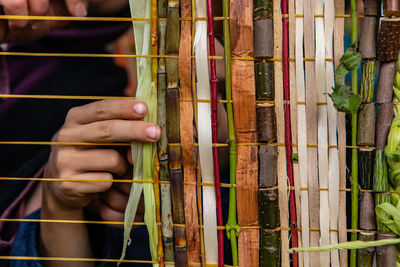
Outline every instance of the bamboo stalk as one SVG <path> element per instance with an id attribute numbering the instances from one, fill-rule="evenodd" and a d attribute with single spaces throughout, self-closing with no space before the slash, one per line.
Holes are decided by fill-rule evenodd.
<path id="1" fill-rule="evenodd" d="M 178 60 L 169 58 L 166 61 L 167 87 L 167 100 L 166 104 L 167 112 L 167 134 L 168 142 L 176 143 L 180 143 L 180 113 L 178 81 Z M 171 183 L 171 189 L 173 209 L 172 217 L 175 224 L 185 224 L 183 193 L 183 178 L 181 161 L 182 157 L 181 146 L 168 146 L 169 166 L 169 171 Z M 179 2 L 176 0 L 168 0 L 167 17 L 166 55 L 177 55 L 179 52 L 179 38 L 180 34 L 179 19 Z M 186 241 L 185 228 L 177 226 L 173 226 L 174 238 L 175 262 L 176 266 L 185 266 L 187 263 L 187 245 Z"/>
<path id="2" fill-rule="evenodd" d="M 227 102 L 228 130 L 229 154 L 229 170 L 230 184 L 235 186 L 236 184 L 237 149 L 236 138 L 234 124 L 233 108 L 232 99 L 232 84 L 231 61 L 230 36 L 229 27 L 229 20 L 224 20 L 223 24 L 224 46 L 225 77 L 225 89 Z M 237 236 L 239 232 L 239 227 L 237 223 L 236 189 L 236 188 L 232 186 L 229 190 L 229 202 L 228 219 L 226 227 L 227 236 L 231 243 L 232 261 L 234 266 L 238 266 Z M 223 17 L 229 17 L 229 0 L 223 0 Z"/>
<path id="3" fill-rule="evenodd" d="M 351 225 L 352 229 L 358 229 L 358 153 L 357 149 L 352 149 L 351 181 L 351 196 L 352 206 L 351 212 L 352 216 L 351 221 Z M 351 10 L 352 32 L 351 39 L 353 44 L 358 40 L 357 13 L 357 4 L 356 0 L 351 0 Z M 356 147 L 357 143 L 357 113 L 355 112 L 351 114 L 351 136 L 352 134 L 351 144 Z M 358 92 L 358 83 L 357 70 L 352 70 L 352 91 L 356 96 Z M 356 267 L 357 255 L 356 250 L 350 250 L 350 267 Z M 351 233 L 351 240 L 353 241 L 357 240 L 357 233 Z"/>
<path id="4" fill-rule="evenodd" d="M 373 248 L 360 249 L 358 252 L 357 266 L 362 267 L 372 267 L 373 265 L 374 260 L 375 248 L 371 247 Z M 375 240 L 375 233 L 367 233 L 361 232 L 359 238 L 359 240 L 364 241 L 371 241 Z"/>
<path id="5" fill-rule="evenodd" d="M 180 117 L 180 127 L 182 154 L 183 158 L 184 178 L 185 183 L 184 188 L 184 192 L 186 231 L 188 251 L 188 260 L 189 264 L 200 264 L 200 239 L 199 224 L 196 190 L 196 185 L 188 183 L 196 183 L 196 171 L 193 141 L 193 103 L 180 101 L 180 114 L 186 114 Z M 179 53 L 179 62 L 180 98 L 193 98 L 191 89 L 192 83 L 192 78 L 191 57 L 191 40 L 192 30 L 190 21 L 181 21 L 181 35 Z M 192 5 L 190 0 L 181 0 L 181 17 L 191 17 L 192 13 L 191 9 Z"/>
<path id="6" fill-rule="evenodd" d="M 255 96 L 254 63 L 251 61 L 232 60 L 232 91 L 234 111 L 234 120 L 238 142 L 253 142 L 257 141 L 256 133 L 255 104 Z M 239 146 L 237 150 L 238 152 L 238 158 L 236 176 L 238 215 L 238 221 L 241 226 L 258 226 L 257 191 L 258 170 L 257 161 L 257 146 Z M 232 49 L 232 56 L 253 56 L 253 21 L 252 17 L 253 9 L 253 1 L 239 0 L 241 1 L 232 0 L 230 3 L 230 30 Z M 259 229 L 247 229 L 240 230 L 239 237 L 239 266 L 259 266 Z"/>
<path id="7" fill-rule="evenodd" d="M 159 179 L 162 181 L 170 181 L 169 177 L 168 154 L 168 144 L 166 122 L 167 124 L 166 97 L 166 64 L 164 58 L 160 58 L 158 66 L 158 82 L 157 86 L 158 108 L 158 113 L 157 122 L 161 129 L 161 136 L 157 146 L 158 159 L 160 164 Z M 173 239 L 172 205 L 171 202 L 171 186 L 167 183 L 160 184 L 162 212 L 162 230 L 165 259 L 165 261 L 170 262 L 175 260 L 174 254 Z M 166 55 L 166 21 L 159 20 L 158 25 L 159 55 Z M 167 18 L 167 0 L 158 0 L 158 18 Z"/>
<path id="8" fill-rule="evenodd" d="M 210 76 L 211 92 L 211 105 L 212 127 L 212 143 L 218 143 L 218 127 L 217 104 L 217 88 L 216 67 L 216 63 L 215 59 L 211 58 L 210 61 L 210 70 L 211 78 Z M 218 147 L 212 147 L 213 153 L 214 179 L 216 200 L 217 220 L 217 226 L 223 226 L 222 207 L 221 197 L 219 165 L 218 151 Z M 209 47 L 209 53 L 211 57 L 215 56 L 214 28 L 213 23 L 212 0 L 207 0 L 207 15 L 208 25 Z M 223 267 L 224 263 L 224 247 L 223 230 L 219 228 L 218 233 L 218 266 Z"/>

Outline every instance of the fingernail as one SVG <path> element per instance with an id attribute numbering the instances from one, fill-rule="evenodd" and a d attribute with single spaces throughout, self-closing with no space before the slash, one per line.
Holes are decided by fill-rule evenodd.
<path id="1" fill-rule="evenodd" d="M 146 133 L 148 138 L 153 139 L 155 140 L 159 138 L 160 132 L 160 130 L 158 126 L 149 126 L 148 128 L 147 126 Z"/>
<path id="2" fill-rule="evenodd" d="M 85 17 L 87 14 L 87 10 L 85 5 L 83 4 L 85 3 L 80 2 L 75 5 L 74 13 L 76 13 L 73 15 L 80 17 Z"/>
<path id="3" fill-rule="evenodd" d="M 146 106 L 142 103 L 138 103 L 134 106 L 134 110 L 136 114 L 141 115 L 145 114 L 146 110 Z"/>

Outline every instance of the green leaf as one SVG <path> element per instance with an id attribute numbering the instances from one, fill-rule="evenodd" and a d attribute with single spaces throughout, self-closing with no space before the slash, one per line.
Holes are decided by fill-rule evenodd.
<path id="1" fill-rule="evenodd" d="M 359 68 L 360 65 L 362 60 L 361 54 L 358 51 L 358 43 L 354 43 L 347 49 L 346 50 L 340 61 L 348 71 L 352 71 Z"/>
<path id="2" fill-rule="evenodd" d="M 335 108 L 339 111 L 343 112 L 350 113 L 356 112 L 359 108 L 361 104 L 361 98 L 357 95 L 354 94 L 350 89 L 350 87 L 343 85 L 333 88 L 333 92 L 330 96 L 334 104 Z"/>

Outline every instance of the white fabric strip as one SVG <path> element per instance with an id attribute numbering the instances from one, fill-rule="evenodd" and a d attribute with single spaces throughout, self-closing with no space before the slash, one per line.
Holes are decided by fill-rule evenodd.
<path id="1" fill-rule="evenodd" d="M 316 17 L 315 20 L 315 59 L 315 72 L 317 95 L 317 102 L 326 102 L 325 77 L 325 40 L 324 17 Z M 327 113 L 327 109 L 326 105 L 318 105 L 318 163 L 319 185 L 320 188 L 328 188 L 328 175 L 329 171 L 328 160 L 328 144 Z M 329 195 L 327 191 L 320 191 L 320 216 L 321 246 L 330 245 L 329 220 Z M 322 267 L 329 267 L 330 257 L 329 252 L 322 252 L 320 255 L 320 262 Z M 315 0 L 315 14 L 323 14 L 324 10 L 324 0 Z"/>
<path id="2" fill-rule="evenodd" d="M 328 121 L 329 145 L 334 147 L 329 147 L 329 191 L 330 227 L 332 229 L 338 229 L 339 196 L 339 163 L 337 145 L 337 112 L 329 96 L 327 98 Z M 325 53 L 326 58 L 333 57 L 333 53 L 332 49 L 333 45 L 333 32 L 335 15 L 334 0 L 325 0 L 325 38 L 326 42 Z M 326 92 L 331 93 L 334 86 L 334 62 L 326 62 Z M 331 266 L 339 266 L 339 257 L 338 250 L 334 250 L 330 252 L 331 256 Z M 338 233 L 333 231 L 330 234 L 330 244 L 338 244 Z"/>
<path id="3" fill-rule="evenodd" d="M 198 112 L 198 133 L 199 151 L 201 171 L 202 181 L 205 183 L 214 183 L 212 147 L 211 116 L 211 103 L 197 102 Z M 218 264 L 218 258 L 217 224 L 216 213 L 216 207 L 215 190 L 214 186 L 203 186 L 203 198 L 202 196 L 203 208 L 204 240 L 205 248 L 205 256 L 207 264 Z M 210 83 L 208 61 L 207 57 L 208 53 L 207 32 L 207 21 L 196 21 L 196 31 L 194 43 L 197 83 L 197 98 L 210 100 Z M 206 6 L 206 0 L 196 0 L 196 17 L 207 17 Z"/>
<path id="4" fill-rule="evenodd" d="M 307 168 L 307 129 L 305 105 L 297 105 L 298 127 L 298 148 L 299 164 L 300 186 L 303 187 L 308 187 Z M 296 17 L 296 35 L 295 39 L 296 45 L 295 44 L 296 73 L 297 100 L 305 102 L 305 83 L 304 79 L 303 50 L 303 17 Z M 301 190 L 301 213 L 302 244 L 304 248 L 309 247 L 309 207 L 308 202 L 309 198 L 308 194 L 308 190 Z M 296 14 L 303 14 L 303 0 L 299 0 L 295 2 L 296 6 Z M 309 267 L 310 265 L 308 253 L 303 253 L 305 267 Z"/>

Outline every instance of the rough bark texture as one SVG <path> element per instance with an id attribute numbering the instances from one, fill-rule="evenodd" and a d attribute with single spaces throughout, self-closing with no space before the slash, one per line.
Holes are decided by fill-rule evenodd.
<path id="1" fill-rule="evenodd" d="M 259 147 L 259 186 L 264 187 L 271 187 L 277 185 L 277 165 L 278 151 L 277 146 L 261 145 Z"/>
<path id="2" fill-rule="evenodd" d="M 380 1 L 372 0 L 364 0 L 364 15 L 367 16 L 378 16 L 380 15 L 379 10 L 380 12 L 380 5 L 377 4 L 380 4 Z"/>
<path id="3" fill-rule="evenodd" d="M 375 103 L 369 103 L 363 105 L 359 112 L 358 124 L 357 139 L 357 144 L 360 146 L 373 146 L 375 142 Z"/>
<path id="4" fill-rule="evenodd" d="M 258 177 L 257 146 L 244 146 L 239 143 L 253 143 L 257 141 L 256 132 L 254 62 L 250 61 L 236 60 L 232 60 L 232 90 L 234 113 L 235 126 L 238 143 L 238 156 L 236 176 L 237 180 L 237 189 L 238 221 L 240 226 L 258 226 Z M 253 1 L 243 0 L 230 0 L 230 26 L 232 57 L 253 57 Z M 243 229 L 239 234 L 239 266 L 259 266 L 259 229 Z"/>
<path id="5" fill-rule="evenodd" d="M 375 250 L 375 247 L 369 247 L 371 248 L 360 249 L 358 250 L 357 261 L 357 266 L 360 267 L 371 267 L 373 266 Z M 359 240 L 362 241 L 371 241 L 375 240 L 375 233 L 372 233 L 360 232 L 359 236 Z"/>
<path id="6" fill-rule="evenodd" d="M 385 246 L 380 246 L 376 247 L 377 265 L 377 266 L 382 267 L 396 267 L 397 251 L 396 245 L 387 245 Z M 397 237 L 394 233 L 388 233 L 378 232 L 377 235 L 377 240 L 388 239 L 392 239 Z"/>
<path id="7" fill-rule="evenodd" d="M 375 17 L 364 17 L 362 20 L 360 35 L 360 41 L 359 50 L 363 59 L 372 59 L 376 57 L 376 36 L 377 22 L 377 18 Z"/>
<path id="8" fill-rule="evenodd" d="M 387 19 L 381 21 L 381 26 L 379 35 L 378 40 L 378 45 L 377 56 L 379 60 L 384 61 L 396 61 L 398 56 L 398 52 L 400 45 L 400 19 Z"/>
<path id="9" fill-rule="evenodd" d="M 372 189 L 373 185 L 373 177 L 374 155 L 374 151 L 372 150 L 362 150 L 360 149 L 358 155 L 359 153 L 359 160 L 358 164 L 359 170 L 359 184 L 362 189 L 368 190 Z"/>
<path id="10" fill-rule="evenodd" d="M 271 42 L 271 36 L 273 36 L 273 23 L 272 18 L 264 18 L 262 19 L 258 19 L 254 21 L 254 57 L 257 58 L 272 58 L 273 56 L 273 42 Z"/>

